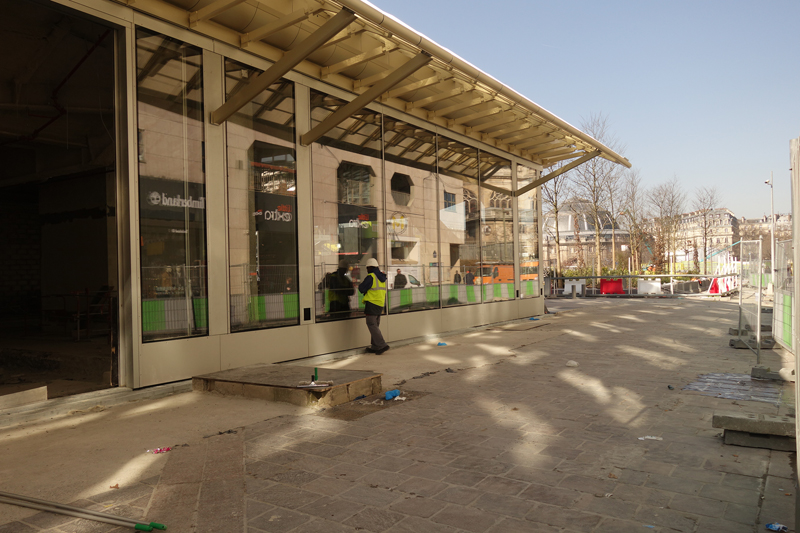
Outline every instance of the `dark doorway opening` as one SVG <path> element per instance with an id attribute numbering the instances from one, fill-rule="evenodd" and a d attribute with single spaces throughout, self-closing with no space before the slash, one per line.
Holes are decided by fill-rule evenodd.
<path id="1" fill-rule="evenodd" d="M 0 297 L 0 407 L 15 405 L 12 394 L 38 392 L 52 398 L 117 386 L 118 274 L 117 267 L 115 77 L 114 31 L 98 21 L 72 11 L 26 0 L 0 0 L 0 47 L 4 52 L 0 68 L 0 167 Z"/>

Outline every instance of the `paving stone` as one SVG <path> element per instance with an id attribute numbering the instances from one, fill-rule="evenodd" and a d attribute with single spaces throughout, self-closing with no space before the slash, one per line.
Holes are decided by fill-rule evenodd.
<path id="1" fill-rule="evenodd" d="M 465 470 L 456 470 L 442 480 L 447 483 L 459 485 L 471 486 L 475 485 L 487 477 L 484 473 Z"/>
<path id="2" fill-rule="evenodd" d="M 772 451 L 770 458 L 768 474 L 772 476 L 790 479 L 794 479 L 794 470 L 791 463 L 792 459 L 792 453 L 786 452 Z"/>
<path id="3" fill-rule="evenodd" d="M 75 517 L 42 511 L 22 519 L 26 523 L 35 526 L 38 528 L 45 529 L 56 527 L 75 520 Z"/>
<path id="4" fill-rule="evenodd" d="M 460 529 L 476 533 L 481 533 L 495 525 L 499 517 L 481 510 L 465 507 L 453 505 L 448 505 L 447 507 L 429 519 L 437 523 L 451 526 Z"/>
<path id="5" fill-rule="evenodd" d="M 760 490 L 764 482 L 762 477 L 754 477 L 741 475 L 737 474 L 725 473 L 721 483 L 723 485 L 742 489 L 753 490 Z"/>
<path id="6" fill-rule="evenodd" d="M 567 489 L 555 488 L 536 484 L 532 484 L 527 488 L 518 497 L 533 501 L 566 507 L 572 506 L 578 499 L 582 493 Z"/>
<path id="7" fill-rule="evenodd" d="M 723 517 L 727 504 L 723 501 L 693 496 L 689 496 L 682 494 L 676 494 L 673 498 L 669 505 L 670 509 L 687 512 L 698 515 L 712 517 Z"/>
<path id="8" fill-rule="evenodd" d="M 527 515 L 526 519 L 530 521 L 558 527 L 566 527 L 571 531 L 592 531 L 599 523 L 602 517 L 595 514 L 583 512 L 578 510 L 548 505 L 537 504 Z"/>
<path id="9" fill-rule="evenodd" d="M 322 495 L 335 496 L 353 487 L 356 482 L 355 480 L 349 480 L 341 478 L 337 478 L 326 476 L 320 476 L 314 480 L 301 486 L 302 489 Z"/>
<path id="10" fill-rule="evenodd" d="M 423 518 L 428 518 L 445 507 L 446 502 L 417 496 L 407 496 L 391 506 L 391 509 L 398 512 Z"/>
<path id="11" fill-rule="evenodd" d="M 116 528 L 116 526 L 101 522 L 90 520 L 78 519 L 61 526 L 59 527 L 60 531 L 67 533 L 107 533 Z M 241 525 L 239 529 L 241 532 Z"/>
<path id="12" fill-rule="evenodd" d="M 435 480 L 440 480 L 457 470 L 455 468 L 416 462 L 415 463 L 399 472 L 403 474 Z"/>
<path id="13" fill-rule="evenodd" d="M 766 473 L 767 469 L 768 460 L 763 458 L 758 458 L 753 460 L 741 461 L 736 458 L 727 458 L 722 457 L 718 458 L 708 458 L 702 467 L 707 469 L 753 477 L 761 477 Z M 751 448 L 745 448 L 750 452 Z"/>
<path id="14" fill-rule="evenodd" d="M 309 521 L 310 517 L 307 515 L 286 509 L 276 508 L 273 511 L 265 513 L 255 518 L 248 520 L 248 525 L 265 531 L 278 533 L 287 532 Z"/>
<path id="15" fill-rule="evenodd" d="M 606 497 L 603 493 L 593 494 L 584 493 L 575 504 L 574 507 L 581 510 L 622 519 L 629 519 L 634 517 L 639 504 L 612 497 L 614 496 Z"/>
<path id="16" fill-rule="evenodd" d="M 755 506 L 742 505 L 733 503 L 728 503 L 725 511 L 723 517 L 726 520 L 746 524 L 756 524 L 759 513 L 759 508 Z"/>
<path id="17" fill-rule="evenodd" d="M 414 516 L 408 516 L 387 531 L 389 533 L 455 533 L 459 530 L 453 527 L 436 523 Z"/>
<path id="18" fill-rule="evenodd" d="M 698 522 L 697 531 L 712 531 L 715 533 L 752 533 L 755 531 L 766 531 L 765 529 L 761 528 L 756 529 L 753 524 L 744 524 L 716 518 L 701 517 Z"/>
<path id="19" fill-rule="evenodd" d="M 693 532 L 698 521 L 699 517 L 691 515 L 688 513 L 666 509 L 656 508 L 648 506 L 641 506 L 636 513 L 636 518 L 644 524 L 649 524 L 666 527 L 675 530 L 683 532 Z"/>
<path id="20" fill-rule="evenodd" d="M 298 533 L 352 533 L 357 531 L 355 528 L 334 522 L 314 518 L 310 521 L 303 524 L 294 530 Z"/>
<path id="21" fill-rule="evenodd" d="M 387 456 L 383 456 L 365 465 L 367 467 L 380 470 L 384 470 L 392 472 L 398 472 L 415 464 L 413 460 L 400 457 Z"/>
<path id="22" fill-rule="evenodd" d="M 380 455 L 360 450 L 355 450 L 349 447 L 346 451 L 335 457 L 336 461 L 362 465 L 375 460 L 381 457 Z"/>
<path id="23" fill-rule="evenodd" d="M 434 499 L 440 500 L 460 505 L 466 506 L 483 493 L 475 489 L 463 486 L 451 486 L 433 496 Z"/>
<path id="24" fill-rule="evenodd" d="M 471 456 L 462 456 L 447 465 L 447 466 L 459 469 L 476 471 L 488 474 L 501 475 L 510 470 L 512 465 L 484 458 Z"/>
<path id="25" fill-rule="evenodd" d="M 539 523 L 531 522 L 527 520 L 522 520 L 509 518 L 505 518 L 488 530 L 488 533 L 557 533 L 563 530 L 560 528 Z"/>
<path id="26" fill-rule="evenodd" d="M 31 533 L 38 532 L 39 530 L 24 523 L 16 521 L 10 522 L 0 525 L 0 533 Z M 70 517 L 72 521 L 75 518 Z"/>
<path id="27" fill-rule="evenodd" d="M 730 487 L 721 485 L 705 485 L 699 493 L 702 497 L 745 505 L 757 505 L 760 497 L 760 492 L 756 490 L 739 489 L 734 487 Z"/>
<path id="28" fill-rule="evenodd" d="M 384 509 L 366 508 L 350 518 L 344 521 L 344 524 L 351 526 L 358 530 L 365 530 L 380 533 L 390 528 L 402 520 L 405 516 L 399 513 Z"/>
<path id="29" fill-rule="evenodd" d="M 434 465 L 444 465 L 452 461 L 457 458 L 457 455 L 418 447 L 412 447 L 401 457 L 424 463 L 428 463 Z"/>
<path id="30" fill-rule="evenodd" d="M 696 481 L 704 483 L 713 484 L 720 483 L 726 474 L 716 471 L 697 468 L 690 468 L 681 464 L 672 472 L 671 477 Z"/>
<path id="31" fill-rule="evenodd" d="M 532 502 L 500 494 L 485 493 L 478 498 L 472 505 L 477 508 L 497 514 L 517 518 L 524 518 L 533 506 Z"/>
<path id="32" fill-rule="evenodd" d="M 644 484 L 649 478 L 649 473 L 631 469 L 624 468 L 614 472 L 617 477 L 617 481 L 620 483 L 639 486 Z"/>
<path id="33" fill-rule="evenodd" d="M 652 531 L 654 530 L 644 528 L 642 522 L 634 521 L 622 520 L 615 518 L 605 517 L 593 531 L 593 533 L 641 533 L 644 531 Z"/>
<path id="34" fill-rule="evenodd" d="M 368 474 L 374 473 L 374 470 L 365 466 L 351 463 L 337 463 L 321 473 L 326 476 L 340 478 L 354 481 Z"/>
<path id="35" fill-rule="evenodd" d="M 324 497 L 312 504 L 300 508 L 299 511 L 325 519 L 337 522 L 342 522 L 364 509 L 364 505 L 349 501 L 336 498 Z"/>
<path id="36" fill-rule="evenodd" d="M 559 487 L 590 493 L 599 493 L 603 494 L 612 492 L 616 484 L 611 478 L 600 479 L 583 476 L 572 475 L 568 475 L 560 482 Z"/>
<path id="37" fill-rule="evenodd" d="M 439 482 L 422 478 L 411 477 L 397 486 L 396 490 L 406 493 L 418 495 L 426 497 L 431 497 L 448 487 L 446 483 Z"/>
<path id="38" fill-rule="evenodd" d="M 403 483 L 409 480 L 410 476 L 398 473 L 376 470 L 370 472 L 358 479 L 358 482 L 368 485 L 380 487 L 388 489 L 396 488 Z"/>
<path id="39" fill-rule="evenodd" d="M 292 486 L 277 484 L 251 495 L 250 498 L 254 500 L 289 509 L 297 509 L 318 500 L 322 497 L 321 494 L 311 492 Z M 248 517 L 250 511 L 248 507 Z"/>
<path id="40" fill-rule="evenodd" d="M 252 499 L 247 499 L 245 502 L 245 508 L 246 516 L 249 520 L 274 509 L 275 506 L 267 503 Z"/>
<path id="41" fill-rule="evenodd" d="M 355 486 L 340 494 L 341 498 L 376 507 L 385 507 L 402 498 L 402 494 L 396 492 L 392 492 L 386 489 L 376 487 L 372 487 L 356 483 Z"/>
<path id="42" fill-rule="evenodd" d="M 518 494 L 528 487 L 528 483 L 497 476 L 488 476 L 474 487 L 481 491 L 483 491 L 510 496 L 514 496 Z"/>
<path id="43" fill-rule="evenodd" d="M 621 500 L 639 504 L 643 504 L 658 507 L 666 507 L 674 496 L 674 493 L 650 488 L 619 483 L 614 488 L 612 493 L 613 497 Z"/>
<path id="44" fill-rule="evenodd" d="M 704 486 L 702 483 L 690 480 L 676 478 L 655 474 L 651 474 L 645 484 L 646 487 L 653 488 L 660 490 L 692 495 L 698 495 Z"/>
<path id="45" fill-rule="evenodd" d="M 299 487 L 307 483 L 311 482 L 320 477 L 320 475 L 315 473 L 309 472 L 302 470 L 296 470 L 290 469 L 290 470 L 274 474 L 269 478 L 278 482 Z"/>

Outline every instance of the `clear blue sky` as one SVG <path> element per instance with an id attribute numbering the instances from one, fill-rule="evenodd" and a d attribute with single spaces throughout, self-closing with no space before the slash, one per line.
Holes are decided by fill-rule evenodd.
<path id="1" fill-rule="evenodd" d="M 677 176 L 691 200 L 697 186 L 717 187 L 722 195 L 722 203 L 740 217 L 754 218 L 770 212 L 769 187 L 763 183 L 775 172 L 775 212 L 790 213 L 789 140 L 800 136 L 800 30 L 800 3 L 796 0 L 635 1 L 443 0 L 370 0 L 372 3 L 577 127 L 590 114 L 602 113 L 609 118 L 612 131 L 625 146 L 624 153 L 639 171 L 647 187 Z"/>

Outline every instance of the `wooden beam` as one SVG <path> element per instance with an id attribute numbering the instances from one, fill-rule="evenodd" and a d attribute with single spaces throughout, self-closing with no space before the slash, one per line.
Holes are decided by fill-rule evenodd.
<path id="1" fill-rule="evenodd" d="M 501 117 L 493 121 L 488 122 L 472 127 L 468 127 L 466 130 L 467 134 L 472 133 L 481 132 L 487 129 L 507 124 L 511 122 L 515 122 L 521 118 L 511 112 L 511 116 L 507 115 Z"/>
<path id="2" fill-rule="evenodd" d="M 383 56 L 396 49 L 394 46 L 380 46 L 329 66 L 321 68 L 321 76 L 323 79 L 329 76 L 340 72 L 348 68 L 362 64 Z"/>
<path id="3" fill-rule="evenodd" d="M 506 128 L 487 134 L 488 137 L 495 139 L 499 142 L 507 143 L 505 139 L 499 139 L 500 136 L 523 131 L 529 130 L 532 126 L 530 122 L 526 122 L 522 124 L 515 124 Z"/>
<path id="4" fill-rule="evenodd" d="M 520 188 L 514 191 L 514 196 L 518 197 L 564 173 L 569 171 L 582 164 L 600 155 L 601 151 L 598 150 L 587 154 L 572 162 L 550 173 L 535 180 L 531 183 Z"/>
<path id="5" fill-rule="evenodd" d="M 241 35 L 241 47 L 246 47 L 249 42 L 260 40 L 267 36 L 294 25 L 309 18 L 310 16 L 322 11 L 322 8 L 313 8 L 309 9 L 302 9 L 296 10 L 275 20 L 245 34 Z"/>
<path id="6" fill-rule="evenodd" d="M 409 83 L 398 87 L 387 93 L 388 97 L 392 98 L 418 90 L 432 86 L 452 78 L 452 76 L 443 77 L 439 74 L 418 81 Z"/>
<path id="7" fill-rule="evenodd" d="M 453 90 L 440 93 L 416 101 L 410 102 L 405 105 L 407 112 L 420 107 L 424 107 L 433 103 L 463 94 L 466 91 L 462 88 L 458 88 Z"/>
<path id="8" fill-rule="evenodd" d="M 247 1 L 245 0 L 216 0 L 207 6 L 197 11 L 191 12 L 189 15 L 189 27 L 194 28 L 198 22 L 210 19 L 237 5 Z"/>
<path id="9" fill-rule="evenodd" d="M 451 125 L 459 125 L 475 120 L 500 113 L 504 111 L 503 107 L 491 107 L 491 108 L 474 113 L 463 116 L 448 122 L 453 124 Z"/>
<path id="10" fill-rule="evenodd" d="M 250 101 L 310 55 L 333 36 L 355 20 L 355 14 L 347 9 L 343 9 L 294 48 L 288 52 L 270 68 L 259 75 L 236 95 L 210 114 L 211 124 L 220 124 L 225 121 Z"/>
<path id="11" fill-rule="evenodd" d="M 341 107 L 309 131 L 301 136 L 301 144 L 305 146 L 310 145 L 336 126 L 405 79 L 412 74 L 432 61 L 432 57 L 425 53 L 420 53 L 395 70 L 385 78 L 360 95 L 350 102 Z"/>

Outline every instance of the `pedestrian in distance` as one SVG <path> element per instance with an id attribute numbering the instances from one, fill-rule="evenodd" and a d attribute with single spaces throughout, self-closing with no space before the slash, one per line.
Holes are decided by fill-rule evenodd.
<path id="1" fill-rule="evenodd" d="M 468 270 L 465 277 L 465 284 L 468 285 L 474 285 L 474 279 L 475 277 L 471 269 L 468 269 Z"/>
<path id="2" fill-rule="evenodd" d="M 379 355 L 385 353 L 389 348 L 380 330 L 380 318 L 384 311 L 386 299 L 386 289 L 387 275 L 380 270 L 376 259 L 370 258 L 366 263 L 367 275 L 358 287 L 359 292 L 364 295 L 363 299 L 365 306 L 366 324 L 371 336 L 371 344 L 365 350 Z"/>
<path id="3" fill-rule="evenodd" d="M 396 289 L 400 289 L 404 288 L 407 284 L 407 279 L 405 275 L 401 273 L 401 269 L 398 268 L 395 276 L 393 288 Z"/>

